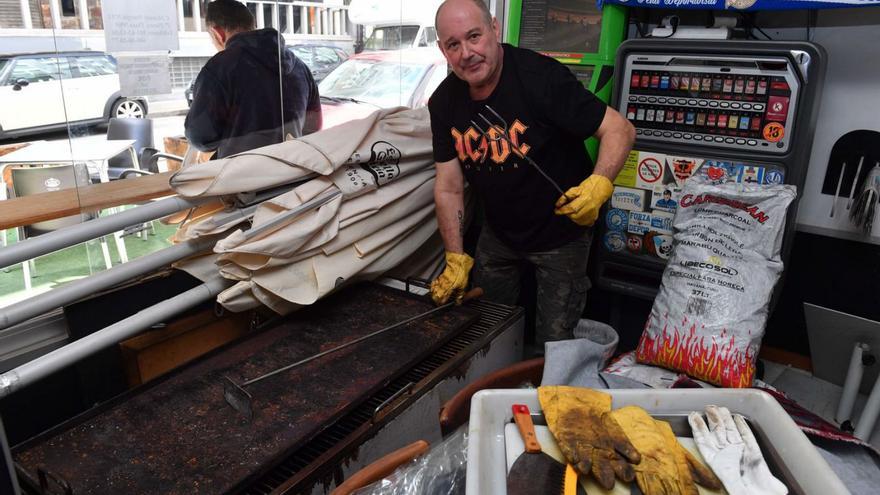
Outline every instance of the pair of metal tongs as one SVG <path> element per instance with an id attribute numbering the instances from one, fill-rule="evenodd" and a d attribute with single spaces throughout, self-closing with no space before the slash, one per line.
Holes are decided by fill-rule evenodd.
<path id="1" fill-rule="evenodd" d="M 491 106 L 485 105 L 486 110 L 492 114 L 499 123 L 494 122 L 481 113 L 476 114 L 489 128 L 485 130 L 472 119 L 471 123 L 486 139 L 497 142 L 502 140 L 508 144 L 510 148 L 516 156 L 527 161 L 534 168 L 559 192 L 561 196 L 565 196 L 565 193 L 557 183 L 539 167 L 537 163 L 529 157 L 522 153 L 512 142 L 508 136 L 508 125 L 505 119 L 498 114 Z M 488 131 L 494 128 L 496 130 L 495 135 Z"/>

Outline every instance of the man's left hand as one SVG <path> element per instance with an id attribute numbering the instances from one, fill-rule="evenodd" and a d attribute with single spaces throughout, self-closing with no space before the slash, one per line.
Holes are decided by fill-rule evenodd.
<path id="1" fill-rule="evenodd" d="M 585 226 L 592 226 L 598 217 L 599 209 L 611 196 L 613 189 L 612 182 L 605 176 L 594 174 L 583 181 L 580 185 L 571 188 L 562 196 L 556 202 L 555 214 L 567 216 L 578 225 Z"/>

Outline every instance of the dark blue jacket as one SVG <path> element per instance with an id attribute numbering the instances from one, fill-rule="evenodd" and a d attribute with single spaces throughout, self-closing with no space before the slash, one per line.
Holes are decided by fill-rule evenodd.
<path id="1" fill-rule="evenodd" d="M 228 40 L 225 48 L 210 59 L 197 76 L 193 91 L 193 101 L 185 122 L 186 136 L 190 144 L 203 151 L 216 150 L 215 158 L 222 158 L 244 151 L 280 142 L 289 134 L 296 138 L 320 128 L 321 105 L 317 86 L 308 67 L 289 50 L 281 50 L 281 74 L 279 78 L 279 44 L 284 48 L 284 41 L 275 29 L 268 28 L 236 34 Z M 305 128 L 307 113 L 311 113 L 309 120 L 312 128 Z M 279 91 L 280 78 L 283 89 Z"/>

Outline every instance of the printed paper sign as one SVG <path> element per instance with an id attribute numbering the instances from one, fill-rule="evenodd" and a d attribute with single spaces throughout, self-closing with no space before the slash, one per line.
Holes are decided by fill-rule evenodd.
<path id="1" fill-rule="evenodd" d="M 179 49 L 176 2 L 172 0 L 141 0 L 134 2 L 127 0 L 102 0 L 102 13 L 106 50 L 112 53 L 138 51 L 162 51 Z"/>
<path id="2" fill-rule="evenodd" d="M 616 185 L 627 187 L 635 187 L 636 183 L 637 168 L 639 153 L 638 151 L 631 151 L 622 169 L 613 182 Z"/>
<path id="3" fill-rule="evenodd" d="M 639 161 L 637 168 L 636 187 L 643 189 L 653 189 L 654 186 L 661 183 L 663 176 L 665 159 L 665 155 L 659 154 L 640 152 Z"/>
<path id="4" fill-rule="evenodd" d="M 150 57 L 117 57 L 117 64 L 121 93 L 128 96 L 141 95 L 147 95 L 170 94 L 172 91 L 168 56 L 152 56 Z"/>

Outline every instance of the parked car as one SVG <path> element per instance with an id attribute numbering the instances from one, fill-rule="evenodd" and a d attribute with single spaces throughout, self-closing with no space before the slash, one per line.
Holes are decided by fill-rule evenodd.
<path id="1" fill-rule="evenodd" d="M 66 128 L 68 123 L 89 125 L 106 122 L 111 118 L 145 118 L 148 110 L 146 99 L 140 97 L 123 96 L 120 91 L 116 60 L 106 53 L 91 51 L 76 51 L 0 55 L 0 138 L 15 137 Z"/>
<path id="2" fill-rule="evenodd" d="M 298 44 L 296 45 L 288 45 L 287 48 L 292 50 L 296 56 L 302 60 L 311 70 L 314 78 L 316 82 L 320 82 L 334 69 L 348 59 L 348 54 L 342 49 L 338 47 L 330 45 L 310 44 Z"/>
<path id="3" fill-rule="evenodd" d="M 322 99 L 323 127 L 328 128 L 350 120 L 365 117 L 377 109 L 399 106 L 415 108 L 426 105 L 430 96 L 447 75 L 447 63 L 439 50 L 431 48 L 412 48 L 403 50 L 364 52 L 354 55 L 330 73 L 319 85 L 319 91 Z"/>

